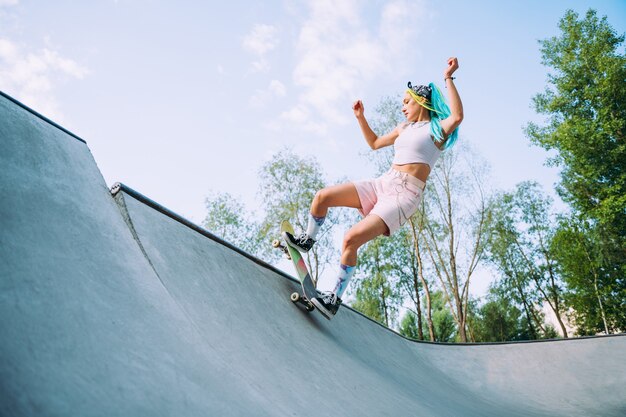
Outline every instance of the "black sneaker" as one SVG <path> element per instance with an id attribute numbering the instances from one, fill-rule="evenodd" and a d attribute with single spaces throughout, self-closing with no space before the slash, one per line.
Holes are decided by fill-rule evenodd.
<path id="1" fill-rule="evenodd" d="M 329 320 L 336 314 L 339 308 L 343 301 L 334 294 L 335 293 L 329 292 L 324 292 L 326 293 L 321 293 L 319 297 L 314 297 L 311 301 L 318 310 Z"/>
<path id="2" fill-rule="evenodd" d="M 283 236 L 286 240 L 289 245 L 301 252 L 308 252 L 316 241 L 313 239 L 306 233 L 302 233 L 297 237 L 288 232 L 283 232 Z"/>

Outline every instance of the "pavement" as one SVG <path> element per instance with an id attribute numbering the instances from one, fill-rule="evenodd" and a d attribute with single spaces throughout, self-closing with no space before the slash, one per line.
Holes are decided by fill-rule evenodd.
<path id="1" fill-rule="evenodd" d="M 289 295 L 300 286 L 294 278 L 230 245 L 129 187 L 119 183 L 109 190 L 85 141 L 3 93 L 0 97 L 0 321 L 0 416 L 504 416 L 626 416 L 626 335 L 535 342 L 490 344 L 442 344 L 411 341 L 344 306 L 331 322 L 290 302 Z"/>

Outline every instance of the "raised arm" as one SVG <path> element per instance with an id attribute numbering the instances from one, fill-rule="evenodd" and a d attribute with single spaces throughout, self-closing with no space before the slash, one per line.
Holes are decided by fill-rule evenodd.
<path id="1" fill-rule="evenodd" d="M 364 107 L 361 100 L 357 100 L 352 107 L 364 137 L 371 149 L 376 150 L 393 144 L 399 135 L 399 129 L 395 128 L 390 132 L 381 136 L 377 136 L 375 132 L 370 127 L 364 115 Z"/>
<path id="2" fill-rule="evenodd" d="M 459 67 L 457 58 L 452 57 L 448 59 L 448 65 L 444 72 L 444 80 L 448 93 L 449 105 L 451 112 L 449 117 L 441 121 L 442 131 L 447 138 L 461 123 L 463 119 L 463 106 L 458 92 L 453 81 L 452 75 Z"/>

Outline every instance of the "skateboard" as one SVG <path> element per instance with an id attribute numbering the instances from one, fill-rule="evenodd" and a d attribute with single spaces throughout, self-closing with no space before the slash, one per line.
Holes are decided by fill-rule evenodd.
<path id="1" fill-rule="evenodd" d="M 290 298 L 293 303 L 301 303 L 309 312 L 315 309 L 314 305 L 310 301 L 313 297 L 317 296 L 316 286 L 311 277 L 305 263 L 301 253 L 296 249 L 287 244 L 286 239 L 285 232 L 294 233 L 293 226 L 286 220 L 281 223 L 280 228 L 282 240 L 278 239 L 274 240 L 272 244 L 274 248 L 280 249 L 284 252 L 288 259 L 292 260 L 302 287 L 302 293 L 296 292 L 292 293 Z"/>

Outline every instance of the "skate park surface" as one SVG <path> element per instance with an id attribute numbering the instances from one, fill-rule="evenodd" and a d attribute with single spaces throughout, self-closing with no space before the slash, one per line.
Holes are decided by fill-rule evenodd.
<path id="1" fill-rule="evenodd" d="M 346 307 L 330 322 L 291 303 L 288 296 L 300 286 L 294 278 L 228 244 L 122 183 L 109 190 L 85 141 L 3 93 L 0 97 L 0 171 L 2 232 L 0 236 L 1 315 L 0 370 L 0 416 L 514 416 L 626 416 L 626 337 L 622 335 L 520 343 L 484 344 L 443 344 L 411 341 Z"/>

